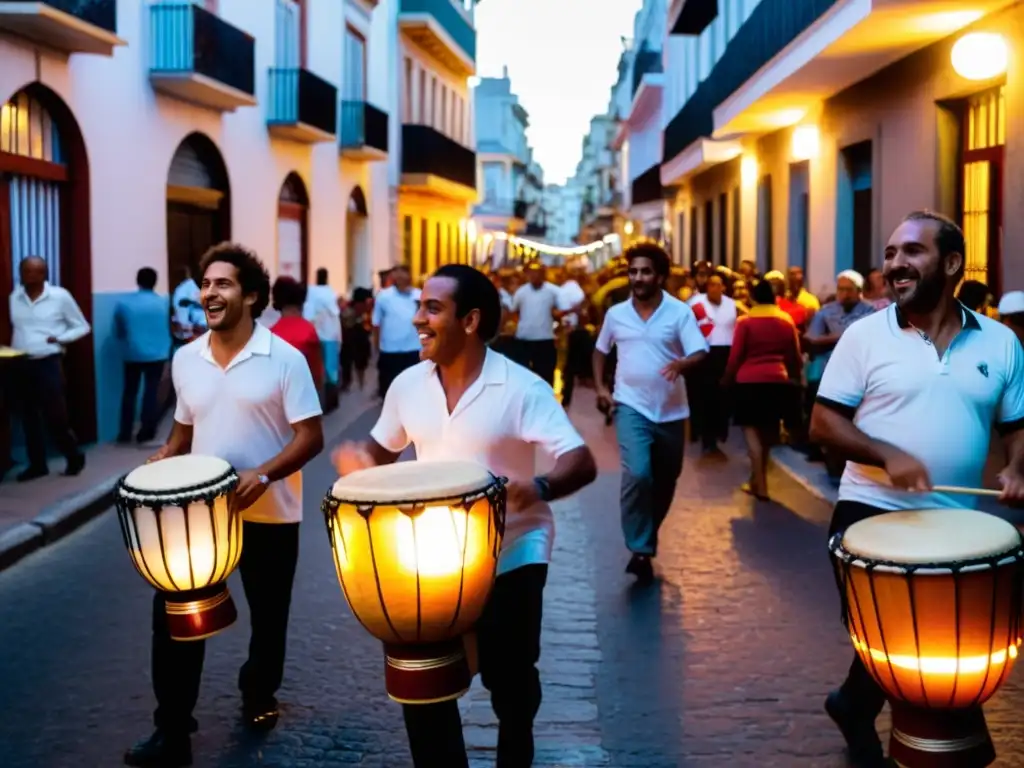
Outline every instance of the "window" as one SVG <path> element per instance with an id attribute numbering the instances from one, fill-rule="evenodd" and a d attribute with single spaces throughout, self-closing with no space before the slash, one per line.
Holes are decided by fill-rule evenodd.
<path id="1" fill-rule="evenodd" d="M 365 101 L 366 89 L 366 46 L 365 39 L 354 28 L 346 27 L 344 50 L 345 59 L 343 93 L 342 98 L 349 101 Z"/>
<path id="2" fill-rule="evenodd" d="M 732 196 L 732 223 L 731 221 L 732 239 L 731 264 L 733 269 L 738 269 L 741 259 L 740 255 L 741 251 L 741 188 L 738 186 L 733 189 Z"/>
<path id="3" fill-rule="evenodd" d="M 998 295 L 1001 285 L 1001 273 L 1002 191 L 1006 122 L 1005 86 L 970 97 L 965 106 L 962 130 L 964 137 L 961 177 L 961 216 L 966 245 L 966 260 L 965 279 L 983 281 Z"/>
<path id="4" fill-rule="evenodd" d="M 402 262 L 405 266 L 411 268 L 412 263 L 413 245 L 413 221 L 411 216 L 407 215 L 403 217 Z"/>
<path id="5" fill-rule="evenodd" d="M 413 114 L 413 61 L 407 56 L 404 62 L 405 66 L 404 95 L 403 108 L 404 106 L 403 123 L 414 123 Z"/>
<path id="6" fill-rule="evenodd" d="M 442 224 L 439 220 L 435 225 L 436 246 L 435 251 L 435 260 L 431 270 L 432 271 L 444 263 L 442 239 Z"/>
<path id="7" fill-rule="evenodd" d="M 454 247 L 456 239 L 455 224 L 448 224 L 447 251 L 447 259 L 449 263 L 453 263 L 457 261 L 457 255 Z"/>
<path id="8" fill-rule="evenodd" d="M 426 84 L 427 84 L 425 69 L 419 68 L 419 110 L 415 120 L 416 124 L 427 125 L 427 108 L 426 104 L 427 92 Z"/>
<path id="9" fill-rule="evenodd" d="M 283 69 L 294 69 L 304 65 L 305 61 L 303 25 L 303 4 L 297 0 L 277 0 L 276 7 L 275 40 L 275 67 Z"/>
<path id="10" fill-rule="evenodd" d="M 422 277 L 429 273 L 429 233 L 428 222 L 426 218 L 422 218 L 420 221 L 420 266 L 419 272 Z"/>
<path id="11" fill-rule="evenodd" d="M 438 115 L 437 110 L 438 98 L 437 94 L 438 86 L 437 77 L 432 75 L 430 79 L 429 106 L 429 113 L 426 118 L 427 124 L 438 129 Z"/>

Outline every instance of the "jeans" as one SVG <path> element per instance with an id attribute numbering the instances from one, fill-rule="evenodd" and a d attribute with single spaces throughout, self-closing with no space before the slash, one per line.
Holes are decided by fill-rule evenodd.
<path id="1" fill-rule="evenodd" d="M 250 609 L 251 633 L 248 659 L 239 672 L 239 687 L 245 703 L 268 709 L 276 706 L 275 695 L 282 682 L 285 658 L 288 619 L 299 545 L 299 523 L 270 524 L 243 522 L 243 550 L 239 566 L 244 592 Z M 153 606 L 152 677 L 157 704 L 153 719 L 157 728 L 172 734 L 187 734 L 193 722 L 192 713 L 197 701 L 205 653 L 205 641 L 176 641 L 170 638 L 167 628 L 164 595 L 157 591 Z"/>
<path id="2" fill-rule="evenodd" d="M 42 358 L 24 360 L 19 368 L 15 386 L 18 393 L 18 410 L 23 427 L 29 464 L 32 468 L 46 468 L 47 462 L 44 424 L 49 431 L 55 446 L 66 459 L 79 454 L 77 439 L 70 427 L 68 413 L 62 356 L 58 354 Z"/>
<path id="3" fill-rule="evenodd" d="M 626 546 L 632 553 L 656 556 L 658 532 L 670 509 L 678 477 L 682 470 L 684 454 L 684 420 L 656 423 L 648 419 L 632 408 L 618 404 L 615 417 L 621 464 L 621 522 Z"/>
<path id="4" fill-rule="evenodd" d="M 124 367 L 124 386 L 122 395 L 119 436 L 123 440 L 129 440 L 132 433 L 135 417 L 135 411 L 140 383 L 143 387 L 141 422 L 139 435 L 147 439 L 154 437 L 160 414 L 158 398 L 160 383 L 167 361 L 153 362 L 125 362 Z"/>
<path id="5" fill-rule="evenodd" d="M 324 361 L 325 379 L 325 383 L 328 388 L 338 386 L 339 382 L 339 369 L 341 344 L 337 341 L 321 341 L 322 356 Z"/>
<path id="6" fill-rule="evenodd" d="M 545 563 L 522 567 L 498 576 L 482 616 L 476 626 L 479 669 L 483 685 L 490 691 L 493 710 L 499 721 L 496 768 L 530 768 L 534 755 L 532 728 L 542 697 L 539 675 L 536 665 L 539 660 L 543 598 L 548 568 Z M 468 764 L 457 700 L 435 704 L 402 706 L 414 768 L 467 768 Z"/>

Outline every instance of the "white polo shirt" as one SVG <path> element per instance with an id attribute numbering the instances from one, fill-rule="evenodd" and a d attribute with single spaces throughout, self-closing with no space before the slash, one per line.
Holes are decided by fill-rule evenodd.
<path id="1" fill-rule="evenodd" d="M 451 414 L 434 363 L 425 360 L 401 373 L 388 390 L 379 419 L 370 436 L 386 450 L 399 454 L 412 442 L 418 459 L 427 461 L 460 460 L 475 462 L 512 481 L 531 482 L 536 475 L 537 447 L 556 458 L 585 444 L 556 399 L 549 385 L 529 370 L 488 349 L 481 375 L 466 391 Z M 506 528 L 497 574 L 505 573 L 526 565 L 550 562 L 554 536 L 554 520 L 548 503 L 540 502 L 526 509 L 507 508 Z"/>
<path id="2" fill-rule="evenodd" d="M 906 322 L 895 304 L 851 324 L 841 336 L 824 371 L 817 398 L 818 403 L 850 416 L 857 427 L 871 438 L 886 442 L 919 459 L 928 470 L 933 485 L 981 486 L 993 424 L 1010 431 L 1024 426 L 1024 351 L 1012 331 L 993 320 L 964 309 L 964 326 L 940 360 L 934 347 Z M 972 506 L 976 501 L 973 497 L 903 492 L 878 483 L 879 469 L 848 462 L 840 484 L 839 498 L 890 510 Z"/>
<path id="3" fill-rule="evenodd" d="M 421 292 L 418 288 L 411 288 L 401 293 L 394 285 L 381 290 L 375 298 L 372 315 L 372 325 L 379 329 L 379 337 L 380 351 L 384 353 L 397 353 L 420 352 L 421 346 L 418 333 L 413 325 L 413 319 L 418 309 Z"/>
<path id="4" fill-rule="evenodd" d="M 545 341 L 554 339 L 554 326 L 555 322 L 552 312 L 560 307 L 561 291 L 557 286 L 546 281 L 538 289 L 527 283 L 521 286 L 513 296 L 512 310 L 518 313 L 519 317 L 515 338 L 526 341 Z"/>
<path id="5" fill-rule="evenodd" d="M 698 293 L 689 299 L 687 303 L 694 311 L 696 316 L 698 306 L 702 308 L 704 318 L 703 323 L 698 317 L 698 325 L 702 327 L 702 331 L 711 347 L 731 347 L 733 340 L 737 319 L 737 310 L 735 302 L 732 298 L 722 295 L 720 303 L 714 304 L 705 293 Z"/>
<path id="6" fill-rule="evenodd" d="M 614 346 L 618 349 L 614 391 L 615 402 L 633 409 L 651 421 L 661 423 L 682 420 L 690 415 L 683 376 L 670 383 L 659 373 L 669 363 L 709 349 L 691 307 L 663 291 L 663 301 L 646 322 L 638 315 L 631 298 L 613 306 L 606 313 L 595 347 L 606 356 Z"/>
<path id="7" fill-rule="evenodd" d="M 584 302 L 587 297 L 577 281 L 570 279 L 565 282 L 560 288 L 560 296 L 558 309 L 566 311 Z M 572 328 L 577 328 L 579 319 L 575 313 L 566 315 L 562 319 L 563 325 Z"/>
<path id="8" fill-rule="evenodd" d="M 12 328 L 12 348 L 25 352 L 32 358 L 42 358 L 63 353 L 63 346 L 84 338 L 92 329 L 69 291 L 46 282 L 41 293 L 34 301 L 30 299 L 23 286 L 18 286 L 9 296 L 9 309 Z M 46 340 L 51 337 L 57 338 L 57 343 L 51 343 Z"/>
<path id="9" fill-rule="evenodd" d="M 322 414 L 319 399 L 305 356 L 258 322 L 248 343 L 224 369 L 215 362 L 210 351 L 210 331 L 180 349 L 173 358 L 172 376 L 177 398 L 175 421 L 193 427 L 192 453 L 218 456 L 240 471 L 254 469 L 279 454 L 294 437 L 293 424 Z M 293 523 L 302 521 L 302 472 L 271 484 L 264 495 L 242 514 L 246 521 L 263 523 Z"/>

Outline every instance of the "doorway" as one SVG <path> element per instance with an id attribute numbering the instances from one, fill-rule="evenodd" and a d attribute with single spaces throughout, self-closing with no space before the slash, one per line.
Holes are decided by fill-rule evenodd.
<path id="1" fill-rule="evenodd" d="M 788 267 L 798 267 L 804 270 L 806 275 L 808 260 L 809 196 L 809 161 L 790 164 L 788 260 Z"/>
<path id="2" fill-rule="evenodd" d="M 369 239 L 368 212 L 365 196 L 360 187 L 356 186 L 351 193 L 346 210 L 346 223 L 345 286 L 346 294 L 350 296 L 352 291 L 357 287 L 372 288 L 373 282 L 373 273 Z"/>
<path id="3" fill-rule="evenodd" d="M 837 205 L 837 223 L 836 266 L 838 271 L 851 268 L 866 276 L 874 266 L 875 258 L 873 243 L 873 180 L 872 175 L 873 157 L 872 144 L 870 140 L 849 146 L 841 150 L 838 176 Z"/>

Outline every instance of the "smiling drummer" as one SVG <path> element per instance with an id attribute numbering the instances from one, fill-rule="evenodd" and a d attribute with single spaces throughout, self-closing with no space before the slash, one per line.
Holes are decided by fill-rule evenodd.
<path id="1" fill-rule="evenodd" d="M 499 330 L 501 307 L 498 291 L 483 273 L 464 265 L 445 265 L 425 283 L 414 322 L 422 343 L 422 362 L 398 375 L 386 397 L 380 417 L 365 444 L 343 444 L 333 456 L 341 476 L 370 466 L 393 463 L 411 442 L 419 460 L 470 460 L 509 480 L 506 527 L 494 588 L 476 630 L 482 683 L 490 690 L 499 725 L 497 765 L 507 768 L 529 768 L 534 758 L 533 721 L 542 699 L 538 670 L 543 594 L 554 536 L 554 522 L 549 502 L 571 495 L 595 479 L 594 458 L 557 401 L 550 386 L 538 376 L 486 346 Z M 457 701 L 403 706 L 413 762 L 417 768 L 463 768 L 468 765 Z M 555 459 L 554 468 L 544 476 L 534 476 L 537 447 Z"/>
<path id="2" fill-rule="evenodd" d="M 966 269 L 964 233 L 950 219 L 932 212 L 910 213 L 892 234 L 885 250 L 883 273 L 897 303 L 852 325 L 840 339 L 824 372 L 812 416 L 811 438 L 848 458 L 828 536 L 864 518 L 891 510 L 972 507 L 973 496 L 953 497 L 931 491 L 933 485 L 980 487 L 993 423 L 1005 439 L 1010 461 L 1000 474 L 1003 503 L 1024 501 L 1024 351 L 1013 332 L 998 323 L 968 310 L 953 297 Z M 885 765 L 874 722 L 884 704 L 884 694 L 855 655 L 846 682 L 826 700 L 826 710 L 842 731 L 854 766 Z"/>

